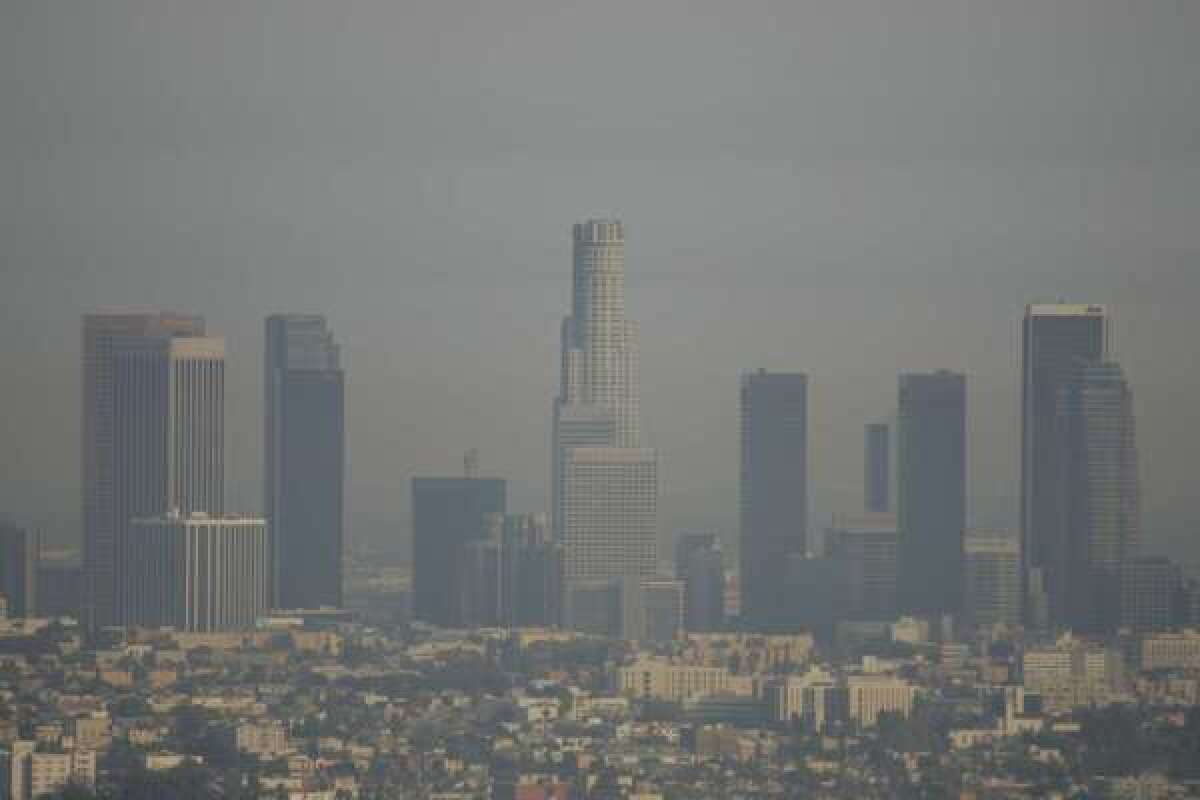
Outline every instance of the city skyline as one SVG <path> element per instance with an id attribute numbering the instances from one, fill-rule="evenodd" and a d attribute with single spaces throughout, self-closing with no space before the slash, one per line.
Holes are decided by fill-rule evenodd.
<path id="1" fill-rule="evenodd" d="M 4 71 L 23 79 L 0 90 L 18 123 L 0 132 L 7 234 L 0 369 L 15 380 L 0 444 L 13 455 L 0 505 L 53 542 L 78 541 L 78 315 L 128 304 L 201 312 L 229 343 L 230 506 L 261 512 L 261 319 L 274 312 L 318 312 L 331 320 L 354 372 L 347 392 L 347 536 L 380 542 L 407 528 L 406 477 L 455 468 L 459 452 L 473 446 L 511 480 L 513 507 L 547 511 L 545 409 L 556 384 L 557 326 L 569 293 L 562 279 L 570 223 L 588 215 L 622 217 L 638 248 L 627 313 L 642 325 L 643 420 L 663 455 L 663 528 L 733 530 L 738 478 L 722 457 L 736 447 L 735 376 L 756 364 L 812 376 L 813 431 L 812 528 L 859 498 L 862 423 L 887 417 L 896 373 L 946 367 L 971 374 L 973 510 L 978 524 L 1012 526 L 1019 501 L 1019 318 L 1025 303 L 1070 298 L 1115 308 L 1113 347 L 1137 389 L 1148 543 L 1185 553 L 1200 517 L 1190 500 L 1189 458 L 1200 448 L 1199 412 L 1177 400 L 1200 391 L 1191 300 L 1198 295 L 1195 154 L 1186 132 L 1196 127 L 1194 30 L 1200 8 L 1150 2 L 1133 27 L 1117 4 L 1073 0 L 1037 7 L 917 0 L 911 13 L 836 4 L 669 13 L 621 0 L 606 13 L 578 5 L 550 14 L 523 0 L 462 23 L 456 10 L 355 4 L 354 13 L 304 2 L 302 11 L 245 7 L 148 8 L 121 0 L 82 16 L 45 3 L 1 27 Z M 196 30 L 209 32 L 219 47 L 196 49 Z M 117 20 L 145 19 L 149 39 Z M 276 31 L 265 61 L 259 29 Z M 660 67 L 665 42 L 677 53 L 671 68 Z"/>

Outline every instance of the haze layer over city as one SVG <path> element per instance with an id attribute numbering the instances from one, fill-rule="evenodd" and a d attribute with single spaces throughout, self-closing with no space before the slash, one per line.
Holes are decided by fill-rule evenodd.
<path id="1" fill-rule="evenodd" d="M 0 367 L 5 375 L 0 509 L 60 545 L 79 542 L 80 314 L 129 306 L 201 314 L 226 343 L 227 506 L 261 512 L 262 319 L 273 312 L 320 312 L 336 331 L 346 372 L 346 539 L 408 547 L 410 477 L 459 474 L 464 450 L 478 449 L 481 473 L 508 479 L 511 510 L 549 509 L 550 412 L 559 379 L 559 324 L 570 300 L 571 224 L 594 216 L 624 221 L 628 316 L 640 323 L 642 440 L 659 450 L 661 552 L 681 530 L 717 530 L 733 544 L 738 529 L 738 376 L 757 366 L 809 375 L 809 529 L 861 504 L 862 425 L 894 416 L 897 373 L 950 369 L 967 373 L 968 521 L 975 526 L 1019 525 L 1020 322 L 1026 303 L 1062 300 L 1108 306 L 1112 349 L 1135 392 L 1144 549 L 1197 559 L 1194 452 L 1200 451 L 1195 299 L 1199 296 L 1200 128 L 1200 7 L 1190 3 L 1047 2 L 759 3 L 134 3 L 13 2 L 0 9 L 0 219 L 4 220 Z"/>

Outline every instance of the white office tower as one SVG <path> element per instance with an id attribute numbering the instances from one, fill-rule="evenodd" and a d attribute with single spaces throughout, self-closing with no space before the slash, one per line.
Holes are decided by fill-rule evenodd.
<path id="1" fill-rule="evenodd" d="M 571 314 L 563 320 L 560 391 L 554 405 L 552 457 L 552 484 L 555 537 L 564 545 L 566 582 L 599 581 L 630 576 L 649 577 L 655 574 L 657 557 L 657 453 L 641 447 L 636 326 L 625 318 L 624 285 L 624 237 L 621 222 L 593 220 L 574 225 L 572 305 Z"/>
<path id="2" fill-rule="evenodd" d="M 173 513 L 134 521 L 129 530 L 128 603 L 125 608 L 126 624 L 147 627 L 170 627 L 184 631 L 207 632 L 250 629 L 268 608 L 269 566 L 266 521 L 259 518 Z"/>
<path id="3" fill-rule="evenodd" d="M 113 436 L 112 503 L 115 521 L 116 623 L 131 624 L 122 614 L 128 605 L 129 583 L 124 572 L 136 553 L 128 535 L 130 520 L 172 512 L 201 512 L 218 515 L 224 510 L 224 340 L 210 337 L 177 337 L 160 339 L 136 338 L 118 342 L 114 347 L 112 399 Z"/>

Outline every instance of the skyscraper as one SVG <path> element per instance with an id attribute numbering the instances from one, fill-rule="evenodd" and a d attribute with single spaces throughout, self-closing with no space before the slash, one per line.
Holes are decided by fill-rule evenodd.
<path id="1" fill-rule="evenodd" d="M 884 513 L 890 511 L 890 435 L 889 426 L 885 423 L 873 423 L 865 426 L 864 479 L 864 508 L 867 512 Z"/>
<path id="2" fill-rule="evenodd" d="M 1061 551 L 1059 515 L 1059 473 L 1055 427 L 1059 386 L 1079 365 L 1102 360 L 1106 349 L 1106 310 L 1104 306 L 1081 304 L 1030 304 L 1026 309 L 1023 325 L 1022 358 L 1022 402 L 1021 501 L 1022 554 L 1027 568 L 1036 572 L 1027 576 L 1031 587 L 1045 587 L 1046 593 L 1055 593 L 1051 562 L 1055 553 Z"/>
<path id="3" fill-rule="evenodd" d="M 986 628 L 999 624 L 1014 626 L 1021 623 L 1021 570 L 1020 537 L 1016 531 L 972 529 L 966 532 L 964 539 L 965 578 L 964 583 L 964 613 L 969 626 Z"/>
<path id="4" fill-rule="evenodd" d="M 966 519 L 966 383 L 964 375 L 943 370 L 926 374 L 905 374 L 900 376 L 898 402 L 898 456 L 899 600 L 902 611 L 914 614 L 957 614 L 961 609 L 963 566 L 962 540 Z"/>
<path id="5" fill-rule="evenodd" d="M 657 559 L 657 452 L 641 447 L 640 431 L 636 325 L 625 317 L 623 226 L 615 220 L 590 220 L 573 226 L 573 269 L 571 314 L 562 321 L 561 385 L 554 406 L 551 481 L 555 538 L 563 544 L 565 581 L 602 581 L 630 576 L 647 577 L 654 573 Z"/>
<path id="6" fill-rule="evenodd" d="M 170 626 L 183 631 L 208 632 L 249 629 L 268 608 L 269 562 L 266 522 L 261 519 L 172 512 L 167 514 L 132 521 L 127 534 L 131 544 L 123 571 L 127 585 L 124 613 L 125 624 L 152 627 Z"/>
<path id="7" fill-rule="evenodd" d="M 1181 569 L 1168 558 L 1160 556 L 1144 556 L 1130 559 L 1123 563 L 1120 572 L 1120 627 L 1140 632 L 1166 629 L 1184 621 L 1184 606 L 1183 579 Z"/>
<path id="8" fill-rule="evenodd" d="M 562 548 L 549 539 L 547 518 L 542 514 L 512 514 L 490 513 L 484 517 L 485 537 L 467 542 L 462 548 L 460 575 L 461 579 L 463 622 L 468 627 L 486 627 L 495 626 L 516 627 L 558 625 L 562 564 Z"/>
<path id="9" fill-rule="evenodd" d="M 114 347 L 112 392 L 113 446 L 112 492 L 115 530 L 116 623 L 127 624 L 123 612 L 129 601 L 124 570 L 134 554 L 127 535 L 131 519 L 172 512 L 222 514 L 224 501 L 224 341 L 218 338 L 177 337 L 165 339 L 134 339 L 119 343 Z"/>
<path id="10" fill-rule="evenodd" d="M 761 369 L 743 376 L 741 384 L 740 563 L 741 617 L 752 628 L 770 628 L 786 624 L 786 564 L 790 555 L 804 556 L 807 551 L 807 380 L 803 373 L 770 373 Z"/>
<path id="11" fill-rule="evenodd" d="M 1056 422 L 1061 534 L 1056 537 L 1062 548 L 1050 554 L 1052 609 L 1055 621 L 1080 631 L 1100 632 L 1115 629 L 1119 618 L 1119 579 L 1122 565 L 1136 556 L 1140 544 L 1139 493 L 1132 393 L 1118 364 L 1109 362 L 1078 366 L 1059 386 Z"/>
<path id="12" fill-rule="evenodd" d="M 343 496 L 344 492 L 344 376 L 340 364 L 340 353 L 323 316 L 286 314 L 268 317 L 265 324 L 264 509 L 270 524 L 274 570 L 273 593 L 275 605 L 284 608 L 312 608 L 342 605 Z"/>
<path id="13" fill-rule="evenodd" d="M 39 542 L 37 533 L 0 520 L 0 594 L 6 599 L 8 617 L 31 617 L 37 615 Z"/>
<path id="14" fill-rule="evenodd" d="M 562 542 L 565 556 L 564 576 L 566 581 L 607 579 L 629 576 L 652 577 L 657 570 L 657 460 L 654 450 L 637 448 L 601 448 L 570 448 L 564 454 L 564 521 Z"/>
<path id="15" fill-rule="evenodd" d="M 710 632 L 720 630 L 724 625 L 724 563 L 720 539 L 716 534 L 683 534 L 677 539 L 675 563 L 676 576 L 684 584 L 684 628 L 691 632 Z"/>
<path id="16" fill-rule="evenodd" d="M 826 541 L 831 560 L 835 563 L 845 582 L 845 593 L 841 603 L 843 617 L 852 620 L 891 620 L 897 616 L 897 561 L 898 539 L 896 517 L 891 513 L 869 512 L 862 514 L 835 514 Z"/>
<path id="17" fill-rule="evenodd" d="M 446 627 L 455 627 L 464 624 L 462 601 L 464 594 L 460 573 L 464 556 L 463 549 L 468 543 L 487 538 L 486 515 L 506 512 L 506 484 L 504 480 L 469 477 L 414 478 L 412 483 L 413 543 L 413 613 L 418 620 Z"/>
<path id="18" fill-rule="evenodd" d="M 85 587 L 84 596 L 85 620 L 91 629 L 115 623 L 115 558 L 117 518 L 114 505 L 114 393 L 115 352 L 120 346 L 141 339 L 160 339 L 175 336 L 203 336 L 205 324 L 200 317 L 162 313 L 85 314 L 82 321 L 81 481 Z"/>

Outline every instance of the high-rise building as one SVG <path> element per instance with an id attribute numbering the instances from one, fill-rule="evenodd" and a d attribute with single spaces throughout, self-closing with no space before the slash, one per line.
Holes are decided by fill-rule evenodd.
<path id="1" fill-rule="evenodd" d="M 784 612 L 790 603 L 784 594 L 788 556 L 805 556 L 807 549 L 807 376 L 797 373 L 771 373 L 761 369 L 744 375 L 741 383 L 740 566 L 741 618 L 753 629 L 769 629 L 784 624 Z"/>
<path id="2" fill-rule="evenodd" d="M 865 426 L 864 471 L 864 508 L 867 512 L 884 513 L 890 511 L 890 431 L 887 423 L 872 423 Z"/>
<path id="3" fill-rule="evenodd" d="M 5 597 L 7 604 L 7 615 L 11 617 L 32 617 L 37 614 L 39 545 L 39 537 L 37 533 L 0 520 L 0 594 Z"/>
<path id="4" fill-rule="evenodd" d="M 340 350 L 323 316 L 287 314 L 269 316 L 265 322 L 264 509 L 270 524 L 273 560 L 273 600 L 280 608 L 313 608 L 342 605 L 343 496 L 344 492 L 344 377 L 340 362 Z"/>
<path id="5" fill-rule="evenodd" d="M 724 626 L 724 560 L 720 540 L 716 534 L 683 534 L 677 539 L 675 563 L 676 577 L 684 584 L 684 629 L 690 632 L 712 632 L 721 630 Z"/>
<path id="6" fill-rule="evenodd" d="M 113 446 L 112 495 L 116 524 L 114 573 L 117 580 L 117 623 L 128 624 L 120 612 L 130 601 L 122 595 L 131 587 L 123 572 L 135 554 L 127 535 L 131 520 L 170 512 L 222 514 L 224 503 L 224 343 L 221 338 L 177 337 L 166 339 L 137 339 L 118 344 L 114 349 L 112 396 L 113 414 Z"/>
<path id="7" fill-rule="evenodd" d="M 898 592 L 901 609 L 906 613 L 924 615 L 958 613 L 961 608 L 963 569 L 962 539 L 966 520 L 966 376 L 943 370 L 926 374 L 903 374 L 899 380 L 898 415 L 898 502 L 899 552 Z"/>
<path id="8" fill-rule="evenodd" d="M 163 313 L 86 314 L 82 321 L 82 376 L 81 473 L 85 587 L 84 591 L 85 621 L 91 629 L 116 623 L 116 539 L 118 523 L 125 524 L 116 516 L 114 487 L 114 391 L 115 353 L 121 347 L 137 340 L 204 335 L 204 322 L 200 317 Z"/>
<path id="9" fill-rule="evenodd" d="M 1053 562 L 1062 551 L 1059 494 L 1060 469 L 1057 457 L 1057 437 L 1055 432 L 1059 387 L 1079 365 L 1099 361 L 1106 352 L 1106 310 L 1104 306 L 1084 304 L 1030 304 L 1025 311 L 1022 340 L 1022 396 L 1021 509 L 1022 546 L 1029 584 L 1026 589 L 1040 589 L 1039 602 L 1045 605 L 1056 591 Z"/>
<path id="10" fill-rule="evenodd" d="M 683 628 L 685 586 L 681 581 L 668 578 L 653 578 L 640 582 L 640 610 L 639 629 L 636 634 L 628 637 L 651 642 L 668 642 L 678 638 Z"/>
<path id="11" fill-rule="evenodd" d="M 964 611 L 967 623 L 972 627 L 987 628 L 999 624 L 1013 626 L 1020 625 L 1022 606 L 1020 535 L 1016 530 L 969 529 L 964 536 L 965 579 L 964 584 Z"/>
<path id="12" fill-rule="evenodd" d="M 861 514 L 835 514 L 826 540 L 830 557 L 837 564 L 845 582 L 845 593 L 842 604 L 844 617 L 853 620 L 890 620 L 898 617 L 897 596 L 897 562 L 898 538 L 896 518 L 893 514 L 882 512 L 870 512 Z"/>
<path id="13" fill-rule="evenodd" d="M 466 627 L 514 627 L 558 625 L 561 588 L 562 549 L 549 539 L 546 516 L 541 514 L 494 514 L 485 514 L 483 538 L 468 542 L 463 546 L 461 563 L 463 623 Z"/>
<path id="14" fill-rule="evenodd" d="M 1185 621 L 1183 605 L 1184 600 L 1182 570 L 1168 558 L 1159 556 L 1142 556 L 1125 561 L 1120 567 L 1120 627 L 1139 632 L 1165 630 Z"/>
<path id="15" fill-rule="evenodd" d="M 164 515 L 134 520 L 129 527 L 129 560 L 124 571 L 128 585 L 123 613 L 125 624 L 149 627 L 169 626 L 183 631 L 208 632 L 250 629 L 268 609 L 269 553 L 265 519 L 174 512 Z"/>
<path id="16" fill-rule="evenodd" d="M 446 478 L 414 478 L 412 482 L 413 546 L 413 613 L 418 620 L 439 626 L 454 627 L 464 624 L 462 609 L 463 589 L 460 574 L 464 547 L 467 543 L 487 538 L 486 515 L 506 512 L 506 484 L 504 480 L 472 477 Z"/>
<path id="17" fill-rule="evenodd" d="M 653 575 L 657 559 L 657 452 L 641 447 L 636 325 L 625 316 L 624 265 L 624 232 L 620 221 L 590 220 L 573 226 L 573 270 L 571 314 L 562 321 L 561 381 L 554 407 L 551 480 L 554 535 L 563 547 L 565 581 L 592 582 Z M 575 608 L 608 606 L 602 603 L 573 604 Z M 602 628 L 614 629 L 619 626 L 612 621 Z M 579 597 L 593 596 L 581 587 Z"/>
<path id="18" fill-rule="evenodd" d="M 628 576 L 650 577 L 657 572 L 657 461 L 655 450 L 639 448 L 582 447 L 568 449 L 564 455 L 564 520 L 562 540 L 565 560 L 564 577 L 566 581 L 607 579 Z"/>
<path id="19" fill-rule="evenodd" d="M 1059 386 L 1056 420 L 1059 503 L 1062 532 L 1055 538 L 1062 546 L 1050 554 L 1052 611 L 1056 622 L 1079 631 L 1105 631 L 1115 629 L 1119 619 L 1119 594 L 1116 590 L 1122 565 L 1136 556 L 1140 544 L 1139 493 L 1132 393 L 1118 364 L 1109 362 L 1078 366 Z"/>

